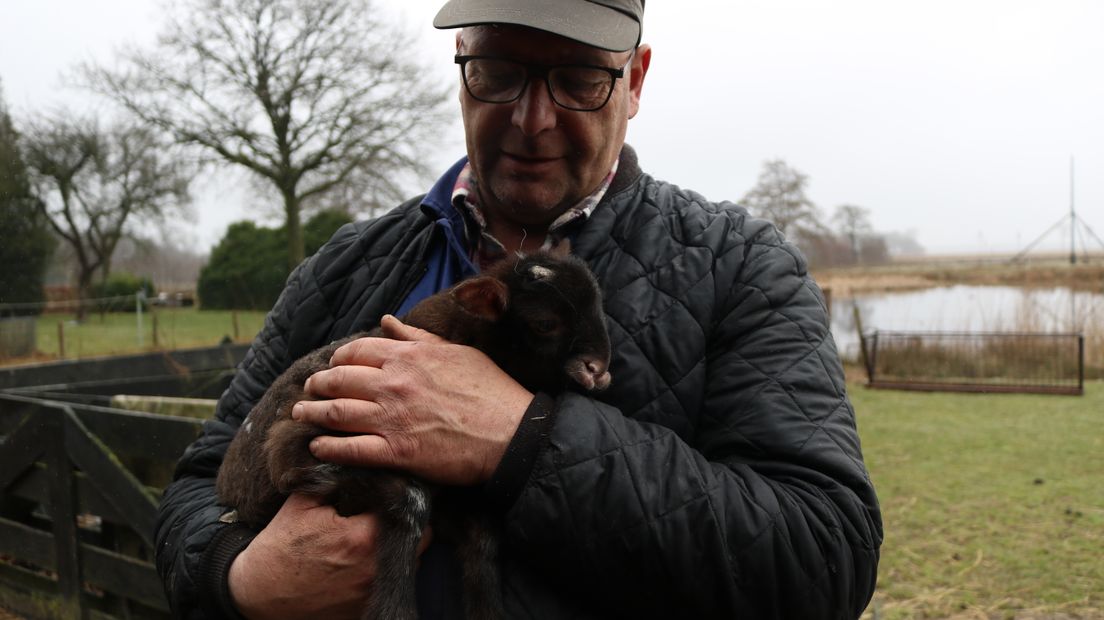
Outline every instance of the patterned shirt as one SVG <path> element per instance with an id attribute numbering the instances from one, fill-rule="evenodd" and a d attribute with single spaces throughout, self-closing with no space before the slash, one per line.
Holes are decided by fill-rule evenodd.
<path id="1" fill-rule="evenodd" d="M 472 254 L 471 259 L 482 268 L 504 257 L 507 253 L 503 244 L 488 232 L 485 217 L 478 203 L 477 181 L 469 162 L 464 167 L 458 177 L 452 193 L 452 202 L 457 211 L 465 216 L 467 227 L 466 232 Z M 541 246 L 541 250 L 547 250 L 555 246 L 565 236 L 568 225 L 576 222 L 580 223 L 589 217 L 608 189 L 616 173 L 619 160 L 616 158 L 611 169 L 595 191 L 567 210 L 553 221 Z"/>

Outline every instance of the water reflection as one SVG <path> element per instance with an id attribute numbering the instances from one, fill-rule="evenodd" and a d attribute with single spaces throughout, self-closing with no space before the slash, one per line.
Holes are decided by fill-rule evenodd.
<path id="1" fill-rule="evenodd" d="M 1073 293 L 1067 288 L 1032 289 L 1004 286 L 979 286 L 958 285 L 905 292 L 860 294 L 852 297 L 839 296 L 833 299 L 831 328 L 841 354 L 848 359 L 856 359 L 858 354 L 858 338 L 851 305 L 857 304 L 861 314 L 864 330 L 955 331 L 1089 332 L 1104 329 L 1104 294 L 1079 291 Z"/>

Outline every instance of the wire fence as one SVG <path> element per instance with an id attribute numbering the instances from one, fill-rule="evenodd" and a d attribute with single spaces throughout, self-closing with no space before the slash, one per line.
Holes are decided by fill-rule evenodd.
<path id="1" fill-rule="evenodd" d="M 263 322 L 264 313 L 259 311 L 201 310 L 190 303 L 190 297 L 169 295 L 148 298 L 141 294 L 52 301 L 44 303 L 0 303 L 0 363 L 7 364 L 45 361 L 53 359 L 72 359 L 146 351 L 217 345 L 223 342 L 247 342 L 257 333 Z"/>
<path id="2" fill-rule="evenodd" d="M 153 306 L 190 306 L 195 304 L 192 294 L 162 292 L 155 296 L 147 296 L 142 290 L 132 294 L 86 298 L 57 298 L 36 302 L 22 302 L 0 303 L 0 318 L 13 316 L 30 315 L 55 312 L 76 312 L 82 309 L 93 312 L 136 311 Z"/>
<path id="3" fill-rule="evenodd" d="M 1063 333 L 986 332 L 923 332 L 877 331 L 863 339 L 870 387 L 920 390 L 992 392 L 1022 392 L 1060 394 L 1083 394 L 1085 370 L 1085 340 L 1083 334 Z"/>
<path id="4" fill-rule="evenodd" d="M 138 294 L 80 299 L 66 299 L 36 302 L 0 303 L 0 317 L 33 313 L 39 313 L 49 310 L 57 311 L 76 310 L 82 307 L 90 309 L 113 308 L 119 308 L 125 306 L 133 307 L 145 297 Z"/>

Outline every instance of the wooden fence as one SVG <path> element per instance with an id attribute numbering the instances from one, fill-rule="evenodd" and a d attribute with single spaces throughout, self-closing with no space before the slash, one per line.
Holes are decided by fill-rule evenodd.
<path id="1" fill-rule="evenodd" d="M 105 366 L 114 370 L 104 376 L 104 366 L 68 375 L 32 369 L 0 390 L 0 608 L 32 618 L 169 618 L 168 607 L 154 565 L 153 527 L 160 495 L 170 480 L 177 459 L 200 432 L 201 419 L 108 408 L 111 394 L 169 392 L 168 396 L 216 397 L 228 380 L 224 358 L 209 354 L 217 368 L 189 367 L 173 359 L 174 373 L 149 377 L 133 370 L 144 365 L 148 373 L 161 371 L 138 358 L 129 373 L 116 359 Z M 27 377 L 75 378 L 78 374 L 95 378 L 84 382 L 27 386 Z M 230 362 L 240 359 L 240 351 L 233 351 Z"/>

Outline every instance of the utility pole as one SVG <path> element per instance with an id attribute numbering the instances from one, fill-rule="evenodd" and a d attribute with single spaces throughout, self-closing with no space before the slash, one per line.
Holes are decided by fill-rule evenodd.
<path id="1" fill-rule="evenodd" d="M 1070 163 L 1070 224 L 1071 228 L 1070 233 L 1070 242 L 1071 246 L 1070 251 L 1070 265 L 1076 265 L 1076 234 L 1077 218 L 1075 212 L 1074 183 L 1074 158 L 1071 154 Z"/>
<path id="2" fill-rule="evenodd" d="M 1070 229 L 1070 264 L 1075 265 L 1077 261 L 1076 241 L 1079 230 L 1086 235 L 1104 248 L 1104 240 L 1099 237 L 1086 222 L 1078 219 L 1075 208 L 1075 177 L 1074 158 L 1071 154 L 1070 161 L 1070 202 L 1069 213 L 1050 226 L 1045 232 L 1034 240 L 1009 261 L 1015 263 L 1024 260 L 1032 248 L 1055 231 L 1061 230 L 1068 217 Z M 1085 252 L 1085 260 L 1089 261 L 1088 240 L 1083 238 L 1082 245 Z"/>
<path id="3" fill-rule="evenodd" d="M 1071 237 L 1070 262 L 1071 266 L 1076 265 L 1076 234 L 1077 218 L 1075 212 L 1074 169 L 1074 158 L 1071 154 L 1070 163 L 1070 213 Z M 1072 278 L 1077 277 L 1071 270 L 1071 281 L 1068 290 L 1070 297 L 1070 332 L 1078 332 L 1077 319 L 1077 313 L 1076 292 L 1073 286 Z"/>

